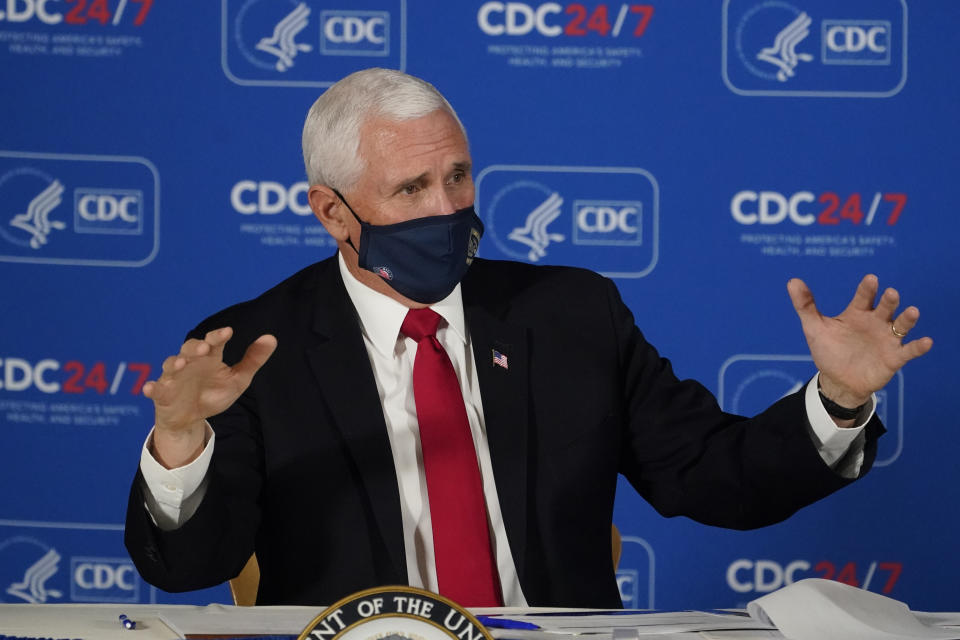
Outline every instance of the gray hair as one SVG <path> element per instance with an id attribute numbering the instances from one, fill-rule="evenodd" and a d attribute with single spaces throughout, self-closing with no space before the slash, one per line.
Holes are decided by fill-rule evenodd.
<path id="1" fill-rule="evenodd" d="M 425 116 L 439 109 L 448 112 L 455 120 L 466 138 L 466 131 L 449 102 L 430 84 L 425 81 L 399 71 L 379 68 L 371 68 L 352 73 L 331 86 L 314 102 L 307 115 L 302 132 L 302 148 L 307 177 L 311 185 L 320 184 L 344 191 L 353 186 L 366 167 L 359 153 L 360 129 L 368 119 L 378 117 L 393 121 L 405 121 Z"/>

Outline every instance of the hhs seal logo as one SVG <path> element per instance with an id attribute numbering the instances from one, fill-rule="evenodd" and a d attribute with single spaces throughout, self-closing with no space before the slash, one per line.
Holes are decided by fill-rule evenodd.
<path id="1" fill-rule="evenodd" d="M 62 183 L 41 171 L 26 166 L 9 172 L 0 177 L 0 189 L 5 183 L 10 193 L 22 192 L 22 197 L 13 197 L 14 205 L 27 203 L 23 212 L 15 212 L 8 225 L 27 235 L 19 235 L 12 229 L 0 227 L 0 232 L 9 242 L 37 250 L 47 243 L 48 235 L 55 230 L 64 230 L 66 226 L 65 221 L 50 219 L 51 213 L 61 205 L 64 188 Z M 30 196 L 39 190 L 36 196 Z"/>
<path id="2" fill-rule="evenodd" d="M 295 43 L 295 38 L 307 27 L 310 10 L 304 3 L 300 4 L 276 24 L 270 37 L 263 38 L 256 44 L 256 49 L 276 57 L 275 67 L 277 71 L 282 73 L 293 67 L 295 56 L 301 52 L 308 52 L 312 50 L 311 44 Z M 255 58 L 251 60 L 256 64 L 261 62 Z"/>
<path id="3" fill-rule="evenodd" d="M 811 356 L 764 354 L 740 354 L 728 358 L 721 367 L 719 375 L 718 398 L 723 410 L 735 414 L 752 416 L 764 410 L 777 400 L 803 389 L 816 372 Z M 900 456 L 903 446 L 903 396 L 904 380 L 902 371 L 898 371 L 886 387 L 875 394 L 877 401 L 874 411 L 890 432 L 878 442 L 878 451 L 874 466 L 879 467 L 890 465 Z"/>
<path id="4" fill-rule="evenodd" d="M 122 549 L 122 525 L 98 524 L 72 525 L 68 523 L 45 522 L 40 523 L 0 520 L 0 602 L 37 604 L 65 602 L 140 602 L 140 578 L 129 557 L 117 557 Z M 91 551 L 109 549 L 110 556 L 90 556 L 85 554 Z"/>
<path id="5" fill-rule="evenodd" d="M 481 171 L 477 178 L 476 207 L 493 242 L 484 246 L 487 257 L 506 258 L 534 263 L 576 265 L 598 271 L 609 277 L 637 278 L 645 276 L 655 267 L 658 257 L 658 184 L 650 173 L 641 168 L 521 166 L 494 165 Z"/>
<path id="6" fill-rule="evenodd" d="M 723 7 L 723 78 L 729 89 L 741 95 L 771 95 L 837 97 L 888 97 L 898 93 L 905 83 L 907 74 L 907 11 L 905 0 L 848 0 L 841 4 L 824 0 L 725 0 Z"/>
<path id="7" fill-rule="evenodd" d="M 22 536 L 15 536 L 0 543 L 0 602 L 12 602 L 40 604 L 62 599 L 65 591 L 59 587 L 64 575 L 59 575 L 61 556 L 57 550 L 32 537 Z"/>
<path id="8" fill-rule="evenodd" d="M 328 87 L 339 78 L 366 67 L 375 66 L 405 70 L 406 0 L 365 0 L 359 5 L 351 3 L 349 10 L 327 0 L 222 0 L 222 69 L 231 81 L 242 85 Z"/>

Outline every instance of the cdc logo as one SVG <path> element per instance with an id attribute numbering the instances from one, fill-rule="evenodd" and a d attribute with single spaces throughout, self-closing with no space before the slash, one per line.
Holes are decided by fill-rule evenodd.
<path id="1" fill-rule="evenodd" d="M 740 354 L 728 358 L 720 368 L 719 377 L 718 398 L 724 411 L 736 414 L 752 416 L 764 410 L 776 401 L 788 395 L 802 390 L 816 372 L 811 356 L 751 354 Z M 900 456 L 903 446 L 903 393 L 904 381 L 902 372 L 898 371 L 886 387 L 876 393 L 875 411 L 890 433 L 880 440 L 874 466 L 879 467 L 890 465 Z"/>
<path id="2" fill-rule="evenodd" d="M 649 273 L 657 263 L 658 241 L 658 184 L 650 173 L 640 168 L 520 166 L 495 165 L 482 170 L 477 177 L 476 205 L 492 241 L 480 246 L 483 254 L 540 263 L 576 265 L 592 269 L 611 277 L 642 277 Z"/>
<path id="3" fill-rule="evenodd" d="M 234 210 L 245 215 L 259 214 L 264 215 L 275 215 L 288 210 L 299 216 L 313 216 L 307 197 L 309 186 L 307 182 L 301 181 L 287 187 L 276 181 L 266 181 L 240 180 L 231 188 L 230 201 Z"/>
<path id="4" fill-rule="evenodd" d="M 137 602 L 139 597 L 140 578 L 129 559 L 86 557 L 72 557 L 71 562 L 71 600 L 79 602 Z"/>
<path id="5" fill-rule="evenodd" d="M 725 0 L 723 7 L 723 76 L 728 88 L 741 95 L 779 95 L 833 97 L 888 97 L 899 92 L 906 80 L 907 68 L 906 3 L 902 0 L 852 0 L 843 3 L 843 11 L 838 13 L 838 5 L 827 0 Z"/>
<path id="6" fill-rule="evenodd" d="M 79 233 L 141 234 L 143 230 L 142 223 L 143 193 L 136 190 L 112 190 L 79 188 L 74 191 L 75 207 L 74 228 Z"/>
<path id="7" fill-rule="evenodd" d="M 328 87 L 339 78 L 371 65 L 371 57 L 375 57 L 376 66 L 405 69 L 406 0 L 366 0 L 345 10 L 342 5 L 321 0 L 222 0 L 222 66 L 227 77 L 239 85 L 254 85 Z"/>
<path id="8" fill-rule="evenodd" d="M 620 245 L 642 245 L 642 213 L 643 203 L 639 201 L 586 201 L 574 201 L 573 212 L 575 220 L 573 241 L 577 244 Z"/>
<path id="9" fill-rule="evenodd" d="M 53 11 L 46 5 L 52 0 L 23 0 L 19 2 L 8 0 L 3 7 L 6 11 L 0 11 L 0 21 L 6 21 L 14 23 L 26 22 L 34 18 L 47 25 L 57 24 L 63 21 L 63 15 L 59 12 Z"/>
<path id="10" fill-rule="evenodd" d="M 0 261 L 49 264 L 134 267 L 146 265 L 155 257 L 159 246 L 159 180 L 155 167 L 147 159 L 128 157 L 67 155 L 0 151 Z"/>
<path id="11" fill-rule="evenodd" d="M 321 30 L 321 52 L 330 55 L 354 55 L 389 56 L 389 27 L 390 13 L 382 11 L 323 11 L 320 18 Z"/>
<path id="12" fill-rule="evenodd" d="M 623 534 L 621 538 L 621 557 L 616 576 L 619 591 L 624 607 L 634 609 L 655 609 L 655 554 L 651 545 L 642 538 Z"/>
<path id="13" fill-rule="evenodd" d="M 550 2 L 542 4 L 535 9 L 525 3 L 515 2 L 486 2 L 479 9 L 477 18 L 478 24 L 483 32 L 488 35 L 497 36 L 504 34 L 514 36 L 526 35 L 535 29 L 539 34 L 549 37 L 555 37 L 563 34 L 563 27 L 555 24 L 548 24 L 547 17 L 563 13 L 563 7 L 556 3 Z M 495 15 L 500 15 L 499 22 L 493 19 Z"/>
<path id="14" fill-rule="evenodd" d="M 840 20 L 824 20 L 822 26 L 823 51 L 822 56 L 823 62 L 827 64 L 871 65 L 890 65 L 890 39 L 892 26 L 889 21 L 865 20 L 858 21 Z"/>
<path id="15" fill-rule="evenodd" d="M 68 523 L 1 520 L 0 525 L 0 602 L 25 602 L 37 604 L 57 602 L 107 602 L 130 603 L 140 601 L 141 579 L 129 557 L 121 557 L 123 525 L 87 523 L 80 525 Z M 98 556 L 88 555 L 92 552 L 103 554 Z"/>

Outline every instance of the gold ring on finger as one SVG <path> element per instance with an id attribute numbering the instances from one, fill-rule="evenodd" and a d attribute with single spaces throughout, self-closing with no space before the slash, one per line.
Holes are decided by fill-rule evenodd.
<path id="1" fill-rule="evenodd" d="M 892 333 L 899 339 L 903 339 L 907 334 L 907 332 L 902 332 L 898 331 L 894 323 L 891 322 L 890 327 Z"/>

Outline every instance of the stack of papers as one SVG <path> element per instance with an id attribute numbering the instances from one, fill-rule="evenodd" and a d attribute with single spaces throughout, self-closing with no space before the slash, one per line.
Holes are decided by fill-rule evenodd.
<path id="1" fill-rule="evenodd" d="M 538 630 L 501 629 L 496 627 L 498 616 L 494 615 L 488 627 L 493 637 L 520 640 L 564 640 L 557 635 L 589 635 L 591 640 L 629 640 L 642 637 L 647 640 L 651 637 L 668 636 L 678 638 L 677 634 L 693 634 L 706 631 L 764 631 L 759 635 L 750 635 L 751 638 L 778 637 L 768 634 L 776 628 L 769 622 L 752 619 L 744 612 L 710 612 L 696 611 L 660 612 L 625 610 L 594 611 L 585 612 L 551 612 L 501 616 L 506 620 L 536 625 Z M 703 638 L 702 634 L 691 637 Z"/>
<path id="2" fill-rule="evenodd" d="M 474 611 L 485 616 L 491 635 L 502 640 L 564 640 L 564 636 L 590 636 L 585 640 L 653 640 L 657 639 L 758 640 L 769 638 L 786 638 L 792 640 L 960 640 L 960 614 L 914 614 L 905 604 L 880 595 L 831 581 L 811 579 L 798 582 L 751 602 L 746 610 L 658 612 L 631 610 L 483 609 Z M 173 609 L 160 613 L 161 620 L 180 636 L 209 634 L 258 635 L 280 634 L 297 635 L 323 610 L 303 607 L 238 607 L 212 605 L 196 609 Z"/>
<path id="3" fill-rule="evenodd" d="M 546 612 L 517 615 L 503 614 L 503 618 L 537 625 L 539 630 L 490 629 L 495 638 L 527 640 L 557 640 L 557 634 L 590 635 L 590 640 L 647 640 L 658 637 L 678 639 L 683 637 L 754 640 L 762 638 L 786 638 L 790 640 L 960 640 L 960 614 L 914 614 L 904 603 L 867 591 L 839 583 L 820 579 L 808 579 L 793 584 L 751 602 L 746 612 L 734 611 L 705 612 L 701 611 L 668 612 L 616 611 L 593 612 L 593 615 Z"/>
<path id="4" fill-rule="evenodd" d="M 773 623 L 785 637 L 795 640 L 886 640 L 960 639 L 960 628 L 948 629 L 923 622 L 903 603 L 878 594 L 835 582 L 821 579 L 808 579 L 796 583 L 755 600 L 748 605 L 748 611 L 752 618 Z M 952 624 L 960 624 L 955 618 Z"/>

